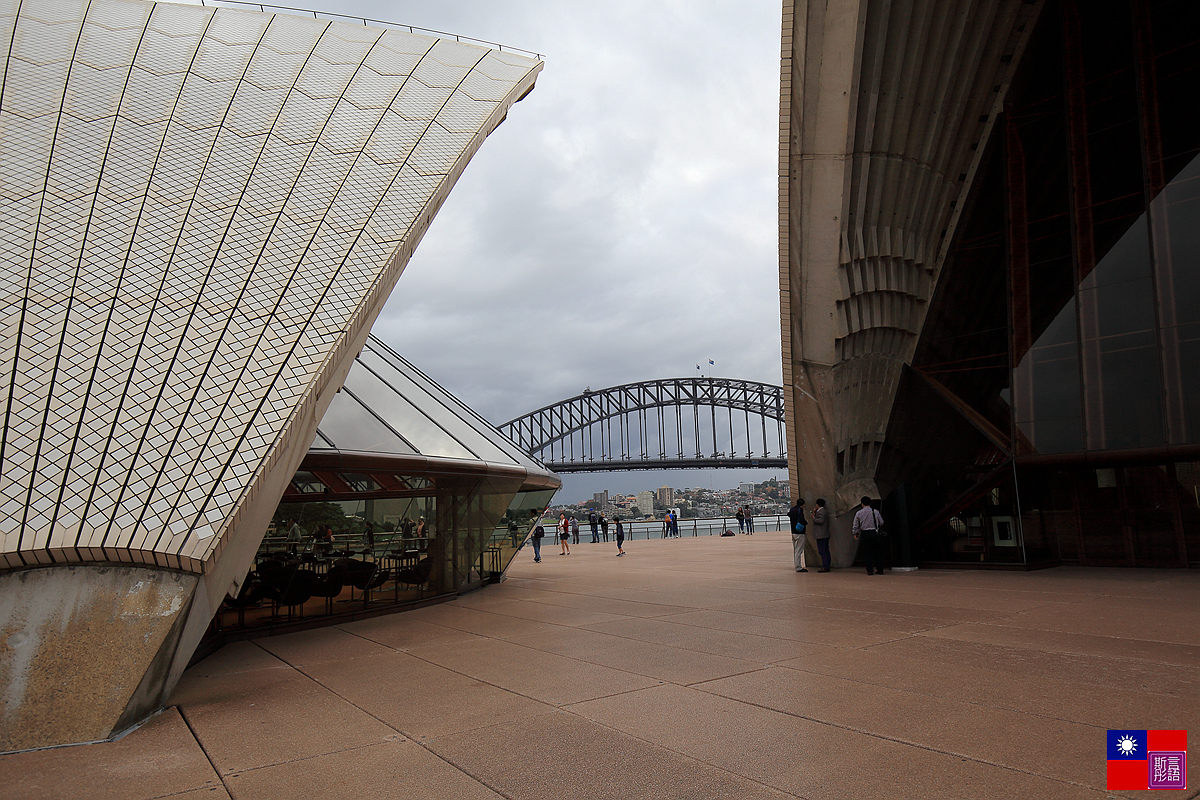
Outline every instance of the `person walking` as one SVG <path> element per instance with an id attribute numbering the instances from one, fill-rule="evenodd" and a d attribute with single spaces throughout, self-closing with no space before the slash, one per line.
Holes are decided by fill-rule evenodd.
<path id="1" fill-rule="evenodd" d="M 373 555 L 375 547 L 375 537 L 373 524 L 370 520 L 365 523 L 365 529 L 362 538 L 362 543 L 365 549 L 363 554 L 369 554 Z"/>
<path id="2" fill-rule="evenodd" d="M 579 544 L 579 523 L 578 519 L 571 515 L 570 520 L 570 527 L 572 543 Z"/>
<path id="3" fill-rule="evenodd" d="M 544 528 L 541 524 L 537 524 L 534 528 L 530 538 L 534 552 L 534 563 L 540 563 L 542 559 L 540 553 L 542 540 L 544 536 L 545 532 Z"/>
<path id="4" fill-rule="evenodd" d="M 623 549 L 623 542 L 625 538 L 624 528 L 619 516 L 614 516 L 615 526 L 615 539 L 618 551 L 617 556 L 621 556 L 625 555 L 625 551 Z"/>
<path id="5" fill-rule="evenodd" d="M 831 559 L 829 544 L 830 536 L 830 530 L 828 512 L 825 498 L 818 498 L 812 516 L 812 532 L 821 560 L 821 567 L 818 573 L 830 573 Z"/>
<path id="6" fill-rule="evenodd" d="M 599 524 L 603 541 L 607 543 L 609 541 L 608 526 L 608 521 L 602 513 L 599 517 Z"/>
<path id="7" fill-rule="evenodd" d="M 560 555 L 568 555 L 570 552 L 569 545 L 570 531 L 568 522 L 565 513 L 560 513 L 560 519 L 557 526 L 558 534 L 560 541 Z"/>
<path id="8" fill-rule="evenodd" d="M 288 529 L 286 539 L 286 544 L 288 552 L 294 555 L 301 545 L 303 537 L 303 532 L 295 518 L 290 520 L 291 525 Z"/>
<path id="9" fill-rule="evenodd" d="M 749 535 L 753 535 L 754 531 L 752 507 L 748 505 L 746 505 L 744 511 L 747 533 Z"/>
<path id="10" fill-rule="evenodd" d="M 881 546 L 881 531 L 884 521 L 878 510 L 874 508 L 873 500 L 864 495 L 861 499 L 862 507 L 855 515 L 852 526 L 852 532 L 856 540 L 861 539 L 867 575 L 883 575 L 883 568 Z"/>
<path id="11" fill-rule="evenodd" d="M 735 514 L 735 517 L 739 526 L 739 533 L 745 533 L 746 523 L 744 510 L 743 506 L 739 506 Z"/>
<path id="12" fill-rule="evenodd" d="M 591 543 L 599 543 L 598 532 L 598 521 L 597 516 L 594 510 L 589 510 L 588 520 L 591 533 Z"/>
<path id="13" fill-rule="evenodd" d="M 803 507 L 805 503 L 804 498 L 799 498 L 788 512 L 788 516 L 791 524 L 792 539 L 794 555 L 795 572 L 807 572 L 805 565 L 804 547 L 806 536 L 807 521 Z"/>

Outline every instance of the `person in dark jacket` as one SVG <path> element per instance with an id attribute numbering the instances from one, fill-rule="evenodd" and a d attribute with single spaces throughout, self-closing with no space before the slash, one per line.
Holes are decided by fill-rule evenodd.
<path id="1" fill-rule="evenodd" d="M 534 552 L 534 563 L 540 563 L 542 559 L 540 553 L 542 539 L 545 534 L 544 526 L 537 524 L 534 528 L 530 538 Z"/>
<path id="2" fill-rule="evenodd" d="M 831 559 L 829 543 L 831 537 L 828 512 L 825 498 L 817 498 L 816 507 L 813 512 L 812 519 L 811 531 L 821 558 L 821 567 L 817 572 L 824 573 L 829 573 L 831 565 Z"/>
<path id="3" fill-rule="evenodd" d="M 806 536 L 807 521 L 803 507 L 805 503 L 804 498 L 798 498 L 788 513 L 791 526 L 795 572 L 807 572 L 805 565 L 804 547 Z"/>

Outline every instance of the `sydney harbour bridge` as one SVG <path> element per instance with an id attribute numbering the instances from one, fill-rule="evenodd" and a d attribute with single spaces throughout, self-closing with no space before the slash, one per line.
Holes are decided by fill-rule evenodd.
<path id="1" fill-rule="evenodd" d="M 553 471 L 560 473 L 685 468 L 786 468 L 783 391 L 781 386 L 722 378 L 691 377 L 642 381 L 584 393 L 528 413 L 499 426 L 500 430 Z"/>

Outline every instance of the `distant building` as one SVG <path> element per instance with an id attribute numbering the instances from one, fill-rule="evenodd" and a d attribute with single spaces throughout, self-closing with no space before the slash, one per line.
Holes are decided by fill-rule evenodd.
<path id="1" fill-rule="evenodd" d="M 663 507 L 668 507 L 673 505 L 675 501 L 675 492 L 673 488 L 664 486 L 657 491 L 657 500 L 659 505 Z"/>
<path id="2" fill-rule="evenodd" d="M 639 511 L 648 516 L 652 516 L 654 512 L 655 498 L 655 493 L 650 491 L 645 491 L 637 493 L 636 502 Z"/>
<path id="3" fill-rule="evenodd" d="M 756 484 L 749 482 L 743 482 L 739 483 L 738 490 L 740 492 L 748 494 L 752 493 L 756 487 Z"/>
<path id="4" fill-rule="evenodd" d="M 605 490 L 601 492 L 593 494 L 593 501 L 602 507 L 607 506 L 609 502 L 608 490 Z"/>

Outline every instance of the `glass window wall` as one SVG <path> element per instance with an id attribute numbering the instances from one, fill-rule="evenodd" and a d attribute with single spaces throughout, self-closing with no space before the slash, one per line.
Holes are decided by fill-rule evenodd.
<path id="1" fill-rule="evenodd" d="M 211 636 L 228 630 L 282 628 L 315 622 L 324 617 L 348 618 L 402 608 L 426 598 L 458 593 L 499 579 L 554 495 L 554 489 L 522 489 L 522 478 L 462 473 L 413 475 L 366 469 L 328 471 L 315 467 L 298 472 L 292 488 L 278 507 L 238 597 L 226 597 L 209 630 Z"/>

